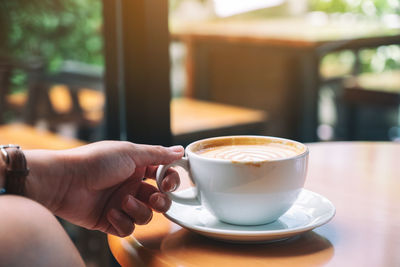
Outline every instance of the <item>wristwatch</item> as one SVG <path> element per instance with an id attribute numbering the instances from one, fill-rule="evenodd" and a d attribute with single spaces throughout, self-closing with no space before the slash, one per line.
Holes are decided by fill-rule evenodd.
<path id="1" fill-rule="evenodd" d="M 25 193 L 25 184 L 26 178 L 29 173 L 29 169 L 27 168 L 27 164 L 25 156 L 22 150 L 19 145 L 7 144 L 9 145 L 0 145 L 0 150 L 2 158 L 6 165 L 4 174 L 5 180 L 5 187 L 0 190 L 0 194 L 3 193 L 11 194 L 24 195 Z"/>

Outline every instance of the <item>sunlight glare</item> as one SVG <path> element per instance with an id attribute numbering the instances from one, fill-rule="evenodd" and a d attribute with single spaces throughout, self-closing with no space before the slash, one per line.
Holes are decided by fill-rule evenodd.
<path id="1" fill-rule="evenodd" d="M 247 1 L 239 0 L 214 0 L 214 6 L 216 15 L 220 17 L 225 17 L 234 15 L 254 10 L 271 7 L 276 6 L 282 4 L 285 0 L 245 0 Z"/>

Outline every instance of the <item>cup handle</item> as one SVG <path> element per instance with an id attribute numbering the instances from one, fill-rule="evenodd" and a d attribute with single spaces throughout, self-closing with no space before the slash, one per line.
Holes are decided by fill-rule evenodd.
<path id="1" fill-rule="evenodd" d="M 164 178 L 164 176 L 166 172 L 170 167 L 179 166 L 183 168 L 187 171 L 192 182 L 195 184 L 190 172 L 190 168 L 189 161 L 187 157 L 183 157 L 183 158 L 172 163 L 168 165 L 160 165 L 157 171 L 156 175 L 156 179 L 157 185 L 160 191 L 168 195 L 169 198 L 173 201 L 181 204 L 188 205 L 201 205 L 200 203 L 198 191 L 196 186 L 193 188 L 196 190 L 193 190 L 195 195 L 194 196 L 186 197 L 178 196 L 177 194 L 170 192 L 164 192 L 161 187 L 161 184 Z"/>

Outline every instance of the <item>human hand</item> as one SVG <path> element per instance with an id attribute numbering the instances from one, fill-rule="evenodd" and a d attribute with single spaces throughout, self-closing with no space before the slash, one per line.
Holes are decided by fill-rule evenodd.
<path id="1" fill-rule="evenodd" d="M 125 237 L 133 232 L 135 224 L 147 224 L 152 217 L 152 210 L 159 212 L 166 212 L 171 204 L 169 198 L 155 187 L 143 181 L 142 178 L 154 178 L 159 164 L 169 164 L 183 156 L 183 148 L 179 146 L 168 148 L 157 146 L 133 144 L 129 142 L 113 141 L 103 141 L 73 149 L 56 151 L 48 150 L 29 150 L 25 151 L 28 164 L 31 170 L 26 183 L 26 192 L 27 196 L 39 202 L 51 210 L 54 214 L 83 227 Z M 179 177 L 176 171 L 169 169 L 162 185 L 164 191 L 172 191 L 179 186 Z"/>

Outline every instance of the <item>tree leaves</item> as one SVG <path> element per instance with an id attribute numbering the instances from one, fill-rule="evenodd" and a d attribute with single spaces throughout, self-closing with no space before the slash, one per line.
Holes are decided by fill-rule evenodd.
<path id="1" fill-rule="evenodd" d="M 58 64 L 68 59 L 83 61 L 87 63 L 98 64 L 103 64 L 102 45 L 102 37 L 101 33 L 102 19 L 101 11 L 102 5 L 101 0 L 0 0 L 0 37 L 2 41 L 0 45 L 0 53 L 11 55 L 15 58 L 20 58 L 39 57 L 47 61 L 50 69 L 56 69 Z"/>

